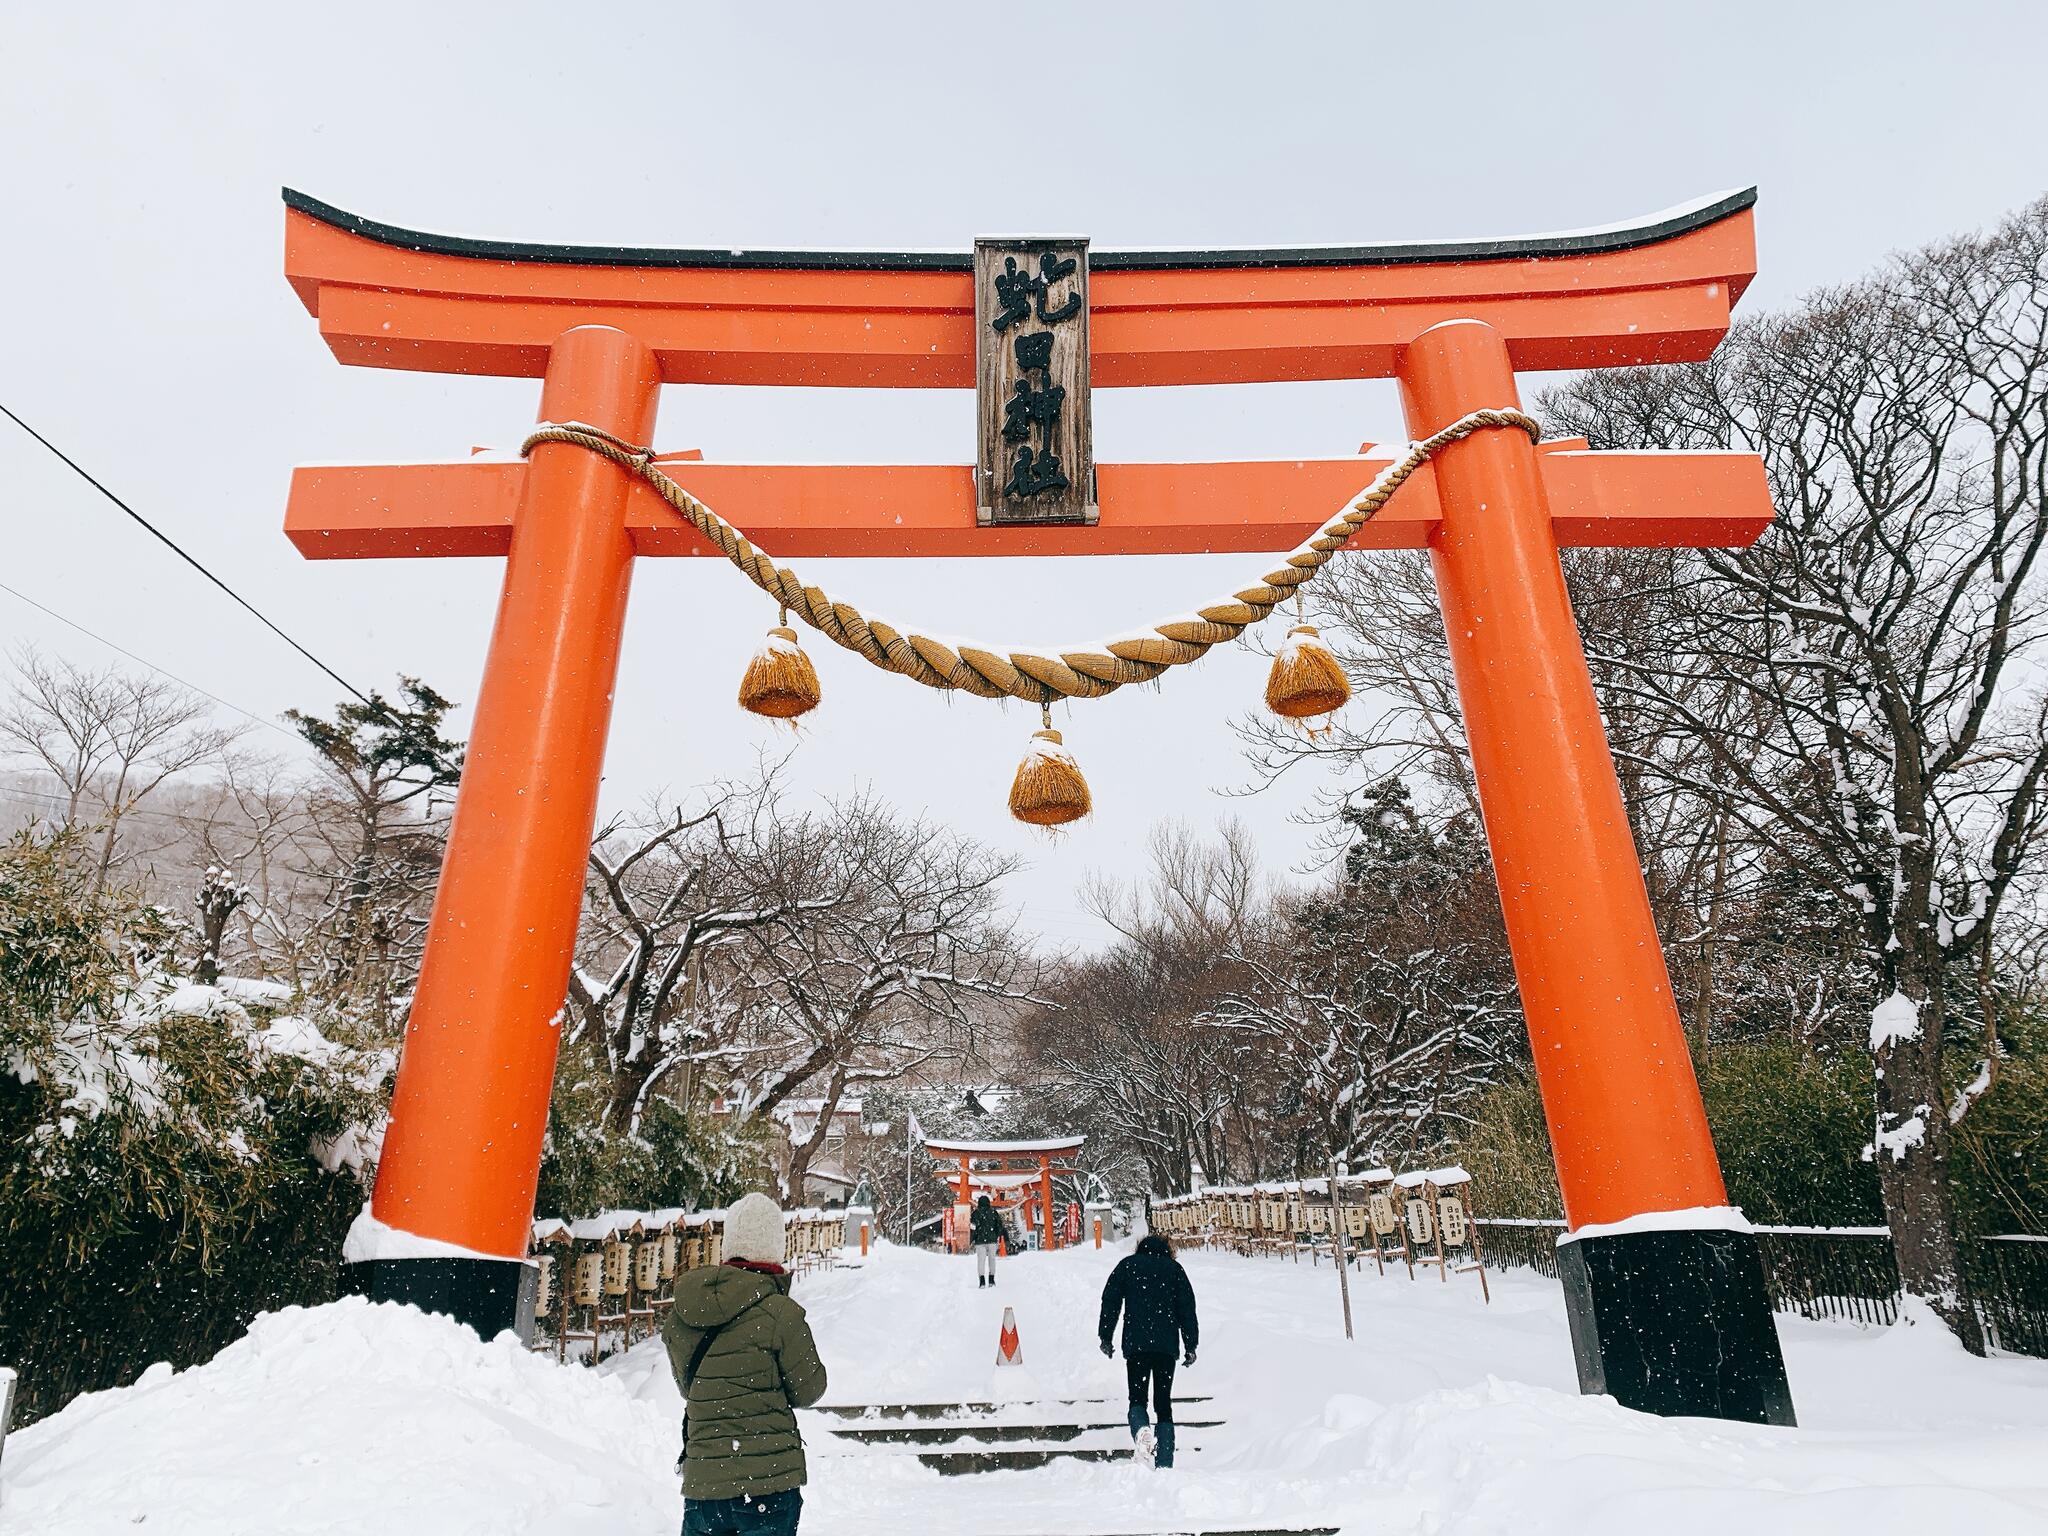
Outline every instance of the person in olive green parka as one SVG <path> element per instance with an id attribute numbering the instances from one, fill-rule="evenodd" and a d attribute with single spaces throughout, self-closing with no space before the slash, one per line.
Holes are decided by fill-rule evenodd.
<path id="1" fill-rule="evenodd" d="M 685 1401 L 684 1536 L 792 1536 L 800 1515 L 807 1463 L 793 1410 L 819 1401 L 828 1381 L 802 1306 L 789 1297 L 790 1277 L 784 1268 L 784 1213 L 765 1195 L 749 1194 L 726 1212 L 722 1264 L 680 1275 L 662 1337 Z M 715 1330 L 691 1381 L 684 1379 L 706 1330 Z"/>

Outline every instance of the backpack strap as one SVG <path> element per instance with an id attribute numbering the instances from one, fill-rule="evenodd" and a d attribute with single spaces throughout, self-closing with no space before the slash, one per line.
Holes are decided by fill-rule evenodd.
<path id="1" fill-rule="evenodd" d="M 750 1302 L 726 1322 L 707 1329 L 702 1332 L 685 1368 L 682 1386 L 686 1405 L 695 1378 L 716 1338 L 726 1329 L 736 1323 L 755 1307 L 768 1298 L 763 1295 Z"/>

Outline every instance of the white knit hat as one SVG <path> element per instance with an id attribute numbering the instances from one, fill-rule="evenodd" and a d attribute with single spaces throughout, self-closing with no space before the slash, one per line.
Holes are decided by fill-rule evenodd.
<path id="1" fill-rule="evenodd" d="M 785 1256 L 785 1233 L 782 1209 L 766 1194 L 750 1193 L 728 1208 L 725 1218 L 722 1257 L 726 1260 L 781 1264 Z"/>

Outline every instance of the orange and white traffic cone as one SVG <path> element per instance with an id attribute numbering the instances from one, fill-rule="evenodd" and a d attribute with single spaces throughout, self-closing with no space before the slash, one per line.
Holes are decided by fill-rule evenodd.
<path id="1" fill-rule="evenodd" d="M 1023 1364 L 1019 1334 L 1012 1307 L 1006 1306 L 1003 1317 L 996 1363 L 998 1367 L 1019 1366 Z"/>

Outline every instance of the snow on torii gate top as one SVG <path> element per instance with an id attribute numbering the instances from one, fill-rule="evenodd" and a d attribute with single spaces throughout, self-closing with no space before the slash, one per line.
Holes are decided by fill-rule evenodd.
<path id="1" fill-rule="evenodd" d="M 956 1141 L 926 1137 L 924 1142 L 927 1152 L 936 1159 L 971 1158 L 1003 1159 L 1022 1158 L 1048 1158 L 1056 1162 L 1066 1161 L 1077 1155 L 1086 1138 L 1082 1135 L 1068 1138 L 1009 1141 Z"/>
<path id="2" fill-rule="evenodd" d="M 650 347 L 664 382 L 855 387 L 971 388 L 974 383 L 972 260 L 964 253 L 688 250 L 493 242 L 427 234 L 373 222 L 287 190 L 286 275 L 342 363 L 416 371 L 542 377 L 552 342 L 572 324 L 615 325 Z M 1754 271 L 1753 190 L 1702 201 L 1639 223 L 1534 238 L 1340 247 L 1094 253 L 1090 358 L 1096 387 L 1390 377 L 1407 343 L 1445 319 L 1480 319 L 1500 333 L 1518 370 L 1698 360 L 1710 354 Z M 780 558 L 1262 551 L 1288 548 L 1367 484 L 1390 454 L 1335 459 L 1099 466 L 1099 525 L 977 527 L 970 465 L 801 466 L 702 463 L 694 450 L 663 457 L 664 470 Z M 308 558 L 504 555 L 528 465 L 484 456 L 455 464 L 301 467 L 294 473 L 286 532 Z M 1571 441 L 1546 444 L 1541 466 L 1560 546 L 1721 546 L 1751 543 L 1771 517 L 1761 462 L 1745 454 L 1589 452 Z M 1426 465 L 1355 539 L 1356 548 L 1423 548 L 1440 519 L 1434 471 Z M 627 527 L 637 555 L 706 555 L 712 549 L 637 481 Z"/>

